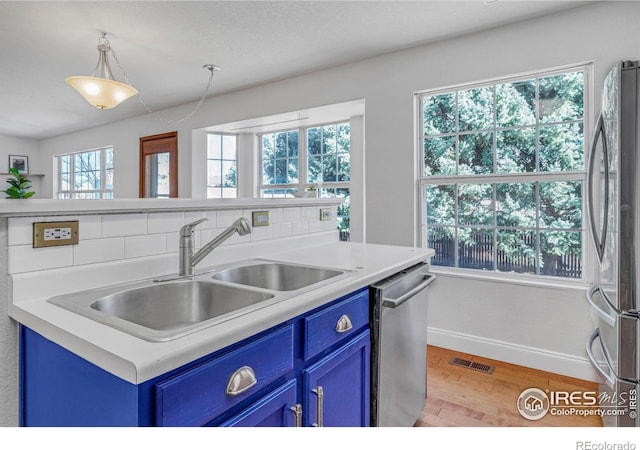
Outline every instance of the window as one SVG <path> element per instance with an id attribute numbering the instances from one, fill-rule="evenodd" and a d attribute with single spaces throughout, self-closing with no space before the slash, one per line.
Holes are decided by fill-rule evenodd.
<path id="1" fill-rule="evenodd" d="M 207 198 L 237 198 L 237 136 L 233 135 L 213 134 L 208 134 L 207 167 L 208 176 L 207 180 Z"/>
<path id="2" fill-rule="evenodd" d="M 349 187 L 350 175 L 350 123 L 340 123 L 311 128 L 307 129 L 307 155 L 308 161 L 307 176 L 308 182 L 317 183 L 321 186 L 320 191 L 321 197 L 338 197 L 343 199 L 343 203 L 338 207 L 337 214 L 338 228 L 340 232 L 340 239 L 348 242 L 350 234 L 350 191 Z"/>
<path id="3" fill-rule="evenodd" d="M 113 147 L 107 147 L 99 149 L 81 152 L 57 155 L 58 179 L 58 187 L 57 198 L 64 199 L 88 199 L 113 198 Z"/>
<path id="4" fill-rule="evenodd" d="M 307 130 L 308 152 L 308 180 L 311 182 L 331 183 L 336 182 L 348 182 L 350 178 L 350 128 L 348 123 L 344 124 L 337 124 L 320 127 L 310 128 Z"/>
<path id="5" fill-rule="evenodd" d="M 420 94 L 421 135 L 423 170 L 420 178 L 423 242 L 437 252 L 431 262 L 436 265 L 488 271 L 518 273 L 577 279 L 583 278 L 583 184 L 585 177 L 584 118 L 586 66 L 558 72 L 539 74 L 527 78 L 502 80 L 493 83 Z"/>
<path id="6" fill-rule="evenodd" d="M 330 124 L 302 129 L 294 129 L 260 135 L 261 153 L 262 183 L 260 187 L 262 197 L 286 197 L 310 195 L 317 191 L 321 197 L 338 197 L 344 199 L 344 203 L 338 207 L 338 225 L 341 240 L 349 240 L 350 196 L 350 123 Z"/>
<path id="7" fill-rule="evenodd" d="M 268 197 L 285 197 L 298 190 L 290 187 L 298 184 L 299 160 L 298 130 L 290 130 L 274 133 L 261 135 L 262 175 L 263 196 Z"/>

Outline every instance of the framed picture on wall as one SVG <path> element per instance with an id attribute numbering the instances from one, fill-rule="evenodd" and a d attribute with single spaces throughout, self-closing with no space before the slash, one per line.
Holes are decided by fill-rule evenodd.
<path id="1" fill-rule="evenodd" d="M 20 174 L 21 173 L 25 174 L 29 172 L 28 161 L 28 157 L 26 156 L 13 155 L 9 155 L 9 168 L 16 168 Z"/>

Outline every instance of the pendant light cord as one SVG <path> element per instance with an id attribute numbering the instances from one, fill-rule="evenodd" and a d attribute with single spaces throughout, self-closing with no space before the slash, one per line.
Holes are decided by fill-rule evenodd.
<path id="1" fill-rule="evenodd" d="M 140 102 L 148 112 L 163 122 L 170 124 L 178 124 L 186 121 L 193 117 L 197 112 L 206 98 L 208 92 L 213 83 L 214 73 L 221 68 L 217 66 L 208 64 L 203 67 L 211 72 L 210 74 L 207 85 L 202 96 L 193 110 L 181 119 L 173 120 L 164 118 L 150 108 L 143 99 L 142 95 L 138 92 L 137 96 Z M 115 61 L 123 75 L 125 82 L 131 86 L 131 84 L 123 67 L 119 61 L 105 34 L 101 37 L 105 40 L 105 43 L 108 47 Z"/>

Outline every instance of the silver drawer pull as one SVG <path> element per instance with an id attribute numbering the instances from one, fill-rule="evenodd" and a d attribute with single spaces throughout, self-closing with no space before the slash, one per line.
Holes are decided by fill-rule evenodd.
<path id="1" fill-rule="evenodd" d="M 302 427 L 302 405 L 300 404 L 296 404 L 296 405 L 289 408 L 293 412 L 295 420 L 295 427 Z"/>
<path id="2" fill-rule="evenodd" d="M 352 329 L 353 327 L 352 323 L 348 315 L 342 315 L 338 320 L 336 324 L 336 332 L 340 333 L 344 333 Z"/>
<path id="3" fill-rule="evenodd" d="M 226 391 L 226 396 L 238 396 L 257 384 L 257 379 L 254 370 L 248 366 L 243 366 L 235 371 L 231 376 L 227 384 Z"/>

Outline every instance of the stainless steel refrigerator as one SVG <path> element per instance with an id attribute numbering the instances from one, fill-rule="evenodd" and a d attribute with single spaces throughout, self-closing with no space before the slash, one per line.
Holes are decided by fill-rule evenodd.
<path id="1" fill-rule="evenodd" d="M 601 380 L 598 398 L 604 426 L 640 426 L 637 405 L 640 371 L 640 197 L 640 69 L 637 61 L 621 61 L 612 68 L 605 79 L 602 95 L 602 107 L 596 126 L 588 159 L 587 200 L 589 221 L 597 256 L 597 273 L 595 282 L 587 294 L 595 329 L 587 340 L 587 353 Z"/>

